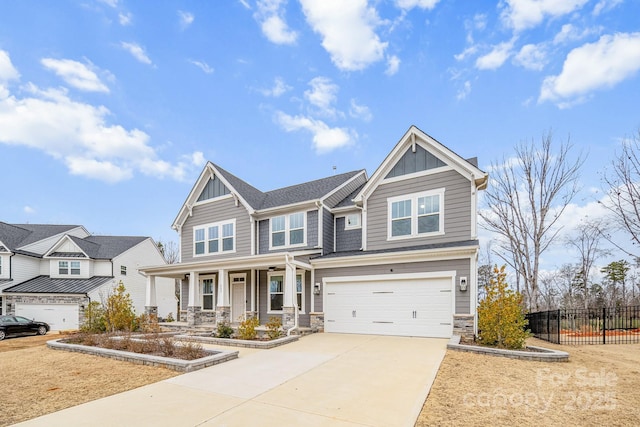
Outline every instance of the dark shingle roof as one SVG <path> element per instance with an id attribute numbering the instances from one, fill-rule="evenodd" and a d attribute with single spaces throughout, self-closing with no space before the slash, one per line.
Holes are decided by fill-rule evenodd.
<path id="1" fill-rule="evenodd" d="M 61 234 L 80 226 L 77 225 L 60 225 L 38 224 L 8 224 L 0 221 L 0 240 L 12 250 L 38 241 L 50 237 Z"/>
<path id="2" fill-rule="evenodd" d="M 214 164 L 214 166 L 220 173 L 249 204 L 252 208 L 257 210 L 277 207 L 307 201 L 320 199 L 362 171 L 362 170 L 348 172 L 304 183 L 273 190 L 266 192 L 262 192 L 239 178 Z"/>
<path id="3" fill-rule="evenodd" d="M 323 259 L 337 258 L 351 256 L 357 256 L 388 253 L 399 252 L 404 252 L 416 250 L 441 249 L 454 248 L 479 245 L 479 240 L 467 240 L 465 241 L 460 241 L 444 243 L 431 244 L 408 247 L 403 247 L 363 251 L 359 250 L 355 251 L 333 252 L 325 255 L 321 255 L 311 258 L 312 260 Z"/>
<path id="4" fill-rule="evenodd" d="M 4 290 L 5 293 L 44 293 L 67 294 L 83 294 L 91 291 L 113 279 L 113 277 L 99 276 L 95 276 L 89 279 L 53 279 L 48 276 L 39 276 L 22 283 L 12 286 Z"/>
<path id="5" fill-rule="evenodd" d="M 360 191 L 366 184 L 366 182 L 365 182 L 356 189 L 341 201 L 335 206 L 333 207 L 339 207 L 354 206 L 354 204 L 352 200 Z"/>
<path id="6" fill-rule="evenodd" d="M 90 236 L 82 239 L 72 237 L 73 241 L 91 258 L 96 259 L 112 259 L 145 240 L 149 237 L 135 236 Z"/>

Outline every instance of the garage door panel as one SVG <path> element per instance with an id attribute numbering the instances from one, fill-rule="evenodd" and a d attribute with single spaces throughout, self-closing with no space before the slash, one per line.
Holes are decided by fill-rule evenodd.
<path id="1" fill-rule="evenodd" d="M 414 279 L 406 280 L 392 278 L 388 280 L 328 283 L 325 288 L 326 293 L 325 306 L 325 331 L 330 332 L 357 333 L 389 335 L 448 337 L 452 335 L 452 295 L 450 278 L 434 279 Z"/>
<path id="2" fill-rule="evenodd" d="M 58 330 L 79 329 L 79 310 L 77 304 L 32 304 L 16 303 L 16 315 L 22 316 L 27 318 L 45 322 L 49 324 L 52 330 Z"/>

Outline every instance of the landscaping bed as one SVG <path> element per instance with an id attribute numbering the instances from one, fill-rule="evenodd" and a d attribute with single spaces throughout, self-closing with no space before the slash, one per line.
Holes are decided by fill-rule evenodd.
<path id="1" fill-rule="evenodd" d="M 283 337 L 271 340 L 267 339 L 244 340 L 235 338 L 221 338 L 213 337 L 209 334 L 203 333 L 205 334 L 181 335 L 176 335 L 174 338 L 181 341 L 188 342 L 197 342 L 209 344 L 229 346 L 245 348 L 268 349 L 287 344 L 298 340 L 298 336 L 293 336 Z"/>

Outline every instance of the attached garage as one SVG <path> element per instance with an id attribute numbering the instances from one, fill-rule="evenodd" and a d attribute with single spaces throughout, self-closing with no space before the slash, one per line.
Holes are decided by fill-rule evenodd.
<path id="1" fill-rule="evenodd" d="M 445 272 L 437 274 L 429 273 L 417 274 L 324 278 L 324 299 L 325 332 L 388 335 L 450 338 L 453 332 L 454 282 L 455 273 Z"/>
<path id="2" fill-rule="evenodd" d="M 15 313 L 16 315 L 45 322 L 49 324 L 52 330 L 66 330 L 79 328 L 79 308 L 77 304 L 32 304 L 16 303 Z"/>

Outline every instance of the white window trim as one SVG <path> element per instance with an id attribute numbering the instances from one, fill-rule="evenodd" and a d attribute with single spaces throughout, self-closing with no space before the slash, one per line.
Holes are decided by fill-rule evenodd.
<path id="1" fill-rule="evenodd" d="M 269 218 L 269 250 L 277 250 L 287 248 L 307 247 L 307 211 L 302 212 L 294 212 L 282 215 L 272 216 L 274 217 Z M 303 214 L 303 242 L 298 244 L 290 244 L 290 216 L 295 214 Z M 273 221 L 271 220 L 284 216 L 285 220 L 285 226 L 284 230 L 285 236 L 285 244 L 281 246 L 273 246 L 273 234 L 274 232 L 272 227 Z"/>
<path id="2" fill-rule="evenodd" d="M 283 296 L 284 298 L 285 276 L 285 270 L 278 270 L 280 271 L 267 272 L 267 314 L 282 314 L 284 310 L 271 310 L 271 298 L 270 284 L 272 276 L 283 276 Z M 302 288 L 301 297 L 301 307 L 299 310 L 299 314 L 306 314 L 305 297 L 305 270 L 296 270 L 296 278 L 299 274 L 301 277 L 301 284 Z M 297 296 L 298 292 L 296 291 L 295 299 L 297 302 Z"/>
<path id="3" fill-rule="evenodd" d="M 446 172 L 455 169 L 448 165 L 439 167 L 425 170 L 397 176 L 388 178 L 381 179 L 381 184 L 387 184 L 406 180 L 418 178 L 440 173 Z M 386 171 L 385 176 L 391 171 L 392 167 L 391 167 Z"/>
<path id="4" fill-rule="evenodd" d="M 234 219 L 195 226 L 193 228 L 193 247 L 192 245 L 193 253 L 193 257 L 216 256 L 227 254 L 231 254 L 236 252 L 237 230 L 235 217 Z M 228 224 L 233 224 L 233 249 L 225 251 L 223 249 L 223 226 Z M 209 237 L 208 235 L 210 227 L 216 227 L 217 226 L 219 231 L 218 235 L 219 245 L 219 250 L 216 252 L 209 252 Z M 200 254 L 196 254 L 196 231 L 204 228 L 204 253 Z"/>
<path id="5" fill-rule="evenodd" d="M 58 260 L 57 263 L 57 276 L 62 277 L 80 277 L 82 274 L 82 264 L 81 262 L 76 260 L 67 259 L 65 260 Z M 74 262 L 78 263 L 78 273 L 73 275 L 72 271 L 72 262 Z M 66 272 L 61 274 L 60 269 L 60 264 L 63 262 L 67 263 Z"/>
<path id="6" fill-rule="evenodd" d="M 344 225 L 344 229 L 346 230 L 361 229 L 362 227 L 362 218 L 360 213 L 354 213 L 350 214 L 346 214 L 344 217 L 344 221 L 345 221 Z M 358 216 L 358 224 L 356 225 L 348 225 L 348 220 L 347 222 L 348 217 L 354 215 Z"/>
<path id="7" fill-rule="evenodd" d="M 444 235 L 444 200 L 445 188 L 439 189 L 387 198 L 387 240 L 392 241 L 418 238 Z M 423 233 L 418 233 L 418 198 L 424 197 L 435 196 L 439 196 L 439 229 L 437 232 Z M 400 236 L 392 236 L 392 207 L 393 203 L 406 200 L 411 200 L 411 234 Z"/>
<path id="8" fill-rule="evenodd" d="M 193 206 L 197 206 L 207 204 L 214 202 L 216 202 L 229 198 L 233 198 L 233 194 L 229 194 L 223 195 L 209 199 L 201 200 L 203 201 L 198 201 L 194 202 Z"/>
<path id="9" fill-rule="evenodd" d="M 200 306 L 202 311 L 208 313 L 216 311 L 216 307 L 217 301 L 216 302 L 217 294 L 216 289 L 217 285 L 216 281 L 218 276 L 215 273 L 210 275 L 201 275 L 198 277 L 200 294 Z M 208 295 L 212 295 L 212 309 L 204 309 L 204 297 L 205 295 L 203 291 L 204 280 L 209 280 L 210 278 L 212 281 L 212 294 L 206 294 Z"/>

